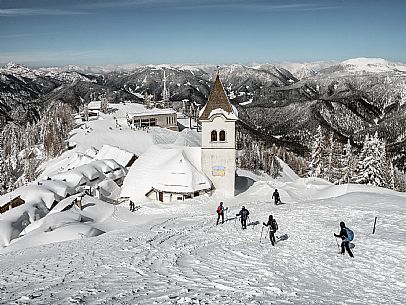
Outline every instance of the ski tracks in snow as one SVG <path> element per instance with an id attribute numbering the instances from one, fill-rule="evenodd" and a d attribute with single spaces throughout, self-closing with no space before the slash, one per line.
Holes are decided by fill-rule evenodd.
<path id="1" fill-rule="evenodd" d="M 404 304 L 406 300 L 404 274 L 405 247 L 394 241 L 375 238 L 363 232 L 368 229 L 361 226 L 356 229 L 355 259 L 339 255 L 332 232 L 326 232 L 327 228 L 336 229 L 338 220 L 344 214 L 352 222 L 362 223 L 362 217 L 370 217 L 369 212 L 360 210 L 350 213 L 344 208 L 335 211 L 326 203 L 295 205 L 292 212 L 292 205 L 274 206 L 268 203 L 254 202 L 245 204 L 251 211 L 251 222 L 266 220 L 268 212 L 274 214 L 281 228 L 277 235 L 288 233 L 289 239 L 285 241 L 278 241 L 276 247 L 271 247 L 268 236 L 263 236 L 263 243 L 258 243 L 262 225 L 242 230 L 239 223 L 232 220 L 215 227 L 215 215 L 179 217 L 175 215 L 171 218 L 152 221 L 150 225 L 142 225 L 111 232 L 98 237 L 44 246 L 1 255 L 0 304 L 215 304 Z M 386 216 L 397 223 L 405 220 L 405 214 L 395 214 Z M 381 230 L 386 229 L 383 223 Z"/>

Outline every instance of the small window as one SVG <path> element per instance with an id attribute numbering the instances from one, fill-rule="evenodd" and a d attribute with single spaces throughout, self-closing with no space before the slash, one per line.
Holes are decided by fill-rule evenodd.
<path id="1" fill-rule="evenodd" d="M 149 126 L 149 119 L 142 119 L 141 122 L 141 127 L 145 127 Z"/>
<path id="2" fill-rule="evenodd" d="M 217 140 L 217 132 L 218 131 L 214 130 L 212 131 L 211 132 L 211 142 L 216 142 Z"/>
<path id="3" fill-rule="evenodd" d="M 224 130 L 221 130 L 219 134 L 219 140 L 221 141 L 225 141 L 226 139 L 226 135 Z"/>

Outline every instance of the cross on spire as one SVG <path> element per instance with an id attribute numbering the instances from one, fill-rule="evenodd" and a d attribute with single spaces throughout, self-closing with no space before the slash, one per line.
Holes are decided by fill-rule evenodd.
<path id="1" fill-rule="evenodd" d="M 216 68 L 216 76 L 218 76 L 220 71 L 220 65 L 217 65 Z"/>

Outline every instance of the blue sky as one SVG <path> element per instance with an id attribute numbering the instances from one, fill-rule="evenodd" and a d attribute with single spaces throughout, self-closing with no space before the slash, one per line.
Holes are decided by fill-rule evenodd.
<path id="1" fill-rule="evenodd" d="M 394 61 L 406 62 L 406 0 L 247 0 L 106 0 L 102 1 L 90 0 L 0 0 L 0 64 L 11 61 L 36 66 L 75 64 L 95 65 L 137 63 L 141 64 L 176 63 L 209 63 L 213 64 L 294 61 L 342 60 L 357 57 L 380 57 Z"/>

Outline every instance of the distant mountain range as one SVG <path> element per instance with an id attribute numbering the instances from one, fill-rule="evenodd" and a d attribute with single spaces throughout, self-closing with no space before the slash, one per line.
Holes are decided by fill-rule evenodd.
<path id="1" fill-rule="evenodd" d="M 337 141 L 346 142 L 349 138 L 355 146 L 360 146 L 366 133 L 378 132 L 387 142 L 387 147 L 400 168 L 405 168 L 406 136 L 406 64 L 390 62 L 383 59 L 365 58 L 358 58 L 339 62 L 286 63 L 254 65 L 250 66 L 236 65 L 224 65 L 220 67 L 220 76 L 231 102 L 237 107 L 242 121 L 258 136 L 265 140 L 287 146 L 302 155 L 308 151 L 311 136 L 318 125 L 335 132 Z M 162 77 L 165 68 L 172 101 L 190 100 L 201 107 L 206 103 L 216 69 L 215 65 L 127 65 L 91 67 L 87 66 L 70 66 L 33 69 L 17 64 L 8 64 L 0 69 L 0 127 L 8 121 L 14 121 L 21 124 L 38 119 L 48 106 L 58 100 L 68 103 L 77 109 L 80 105 L 105 95 L 111 102 L 131 101 L 140 103 L 145 93 L 152 94 L 159 99 L 163 90 Z"/>

